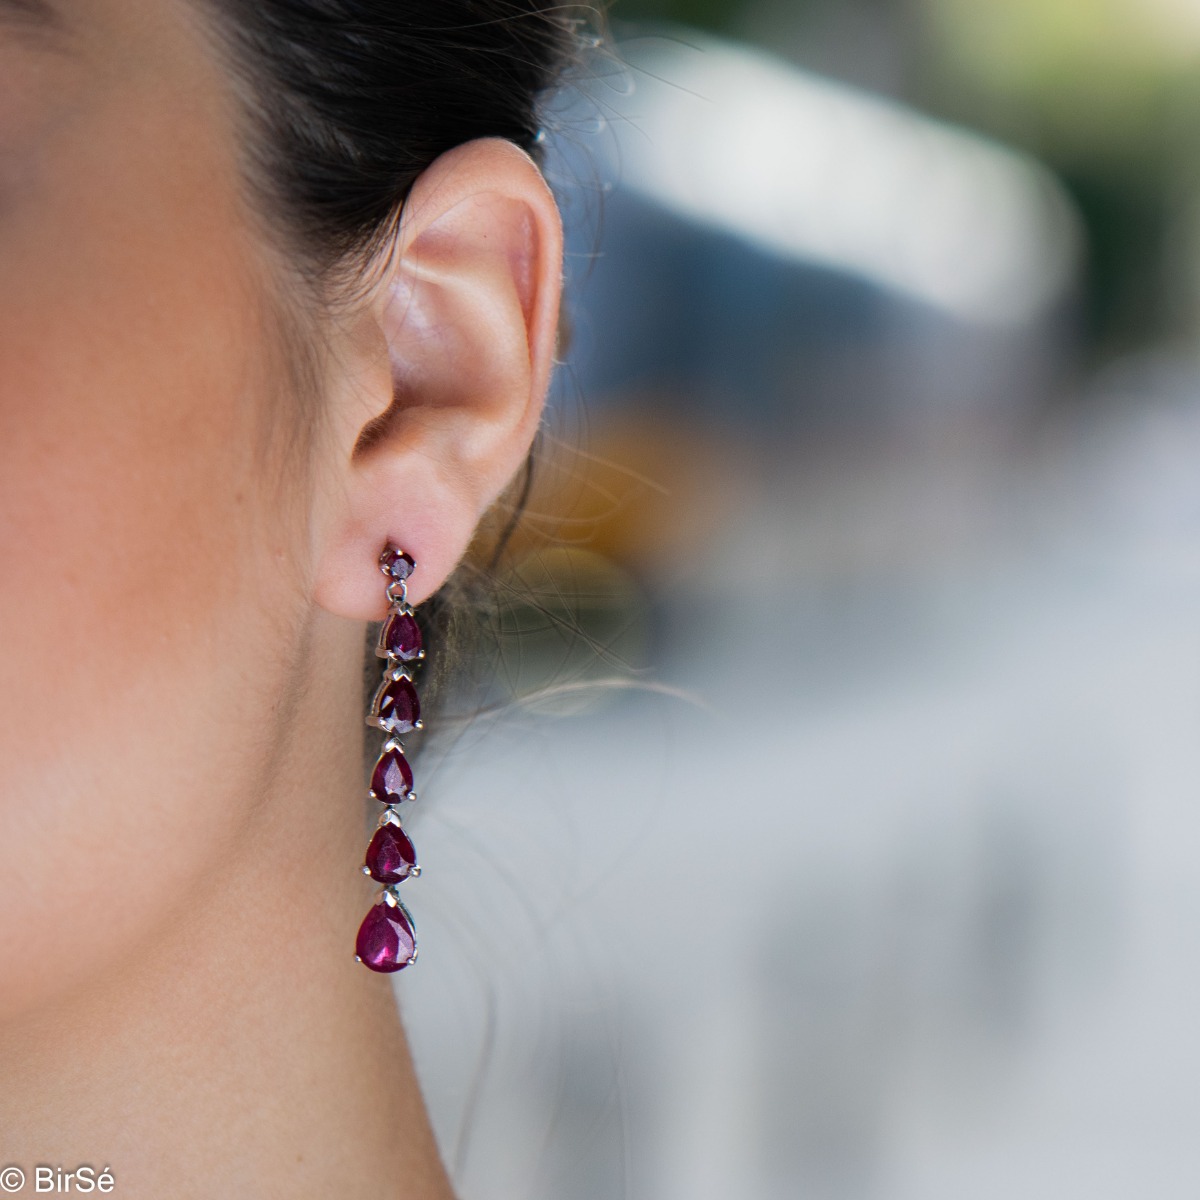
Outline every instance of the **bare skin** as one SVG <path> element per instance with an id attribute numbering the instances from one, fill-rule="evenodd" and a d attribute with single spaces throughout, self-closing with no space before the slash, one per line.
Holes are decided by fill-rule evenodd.
<path id="1" fill-rule="evenodd" d="M 357 869 L 363 852 L 360 669 L 365 621 L 384 615 L 378 552 L 389 539 L 417 558 L 409 596 L 418 603 L 439 587 L 464 551 L 476 522 L 520 463 L 537 427 L 552 360 L 561 271 L 561 233 L 553 200 L 531 160 L 509 143 L 483 139 L 444 154 L 417 180 L 395 247 L 351 306 L 305 315 L 319 358 L 319 396 L 296 396 L 280 324 L 295 317 L 295 286 L 246 197 L 229 75 L 187 0 L 62 0 L 46 15 L 28 1 L 0 0 L 0 775 L 0 1164 L 111 1167 L 120 1197 L 450 1197 L 387 980 L 352 961 L 353 935 L 373 893 Z"/>

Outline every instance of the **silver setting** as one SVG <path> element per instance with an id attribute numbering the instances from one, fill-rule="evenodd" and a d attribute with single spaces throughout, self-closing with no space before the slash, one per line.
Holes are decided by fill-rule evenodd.
<path id="1" fill-rule="evenodd" d="M 376 657 L 389 660 L 385 669 L 401 668 L 405 665 L 423 661 L 426 657 L 426 652 L 423 647 L 414 655 L 408 658 L 404 658 L 391 654 L 384 643 L 384 635 L 385 625 L 381 629 L 375 650 Z"/>
<path id="2" fill-rule="evenodd" d="M 372 700 L 366 720 L 367 725 L 381 728 L 386 730 L 387 726 L 380 723 L 379 712 L 383 694 L 391 680 L 385 675 L 377 688 Z"/>
<path id="3" fill-rule="evenodd" d="M 396 804 L 408 801 L 414 801 L 418 798 L 415 790 L 411 790 L 393 799 L 389 799 L 378 796 L 373 790 L 368 790 L 367 797 L 393 809 Z"/>
<path id="4" fill-rule="evenodd" d="M 411 789 L 402 794 L 391 794 L 379 795 L 370 787 L 367 791 L 367 797 L 391 808 L 396 804 L 405 801 L 412 801 L 417 799 L 417 793 Z M 368 724 L 378 727 L 378 723 L 368 720 Z"/>
<path id="5" fill-rule="evenodd" d="M 381 895 L 382 902 L 393 908 L 399 909 L 406 919 L 413 932 L 414 950 L 413 958 L 415 959 L 416 941 L 416 926 L 411 913 L 408 909 L 395 890 L 400 885 L 392 884 L 383 889 Z"/>

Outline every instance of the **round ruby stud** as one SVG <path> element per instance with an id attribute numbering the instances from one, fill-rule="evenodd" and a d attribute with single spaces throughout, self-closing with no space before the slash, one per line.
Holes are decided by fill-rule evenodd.
<path id="1" fill-rule="evenodd" d="M 381 555 L 379 560 L 381 569 L 394 580 L 402 581 L 407 579 L 411 574 L 415 566 L 414 560 L 410 555 L 389 545 Z"/>

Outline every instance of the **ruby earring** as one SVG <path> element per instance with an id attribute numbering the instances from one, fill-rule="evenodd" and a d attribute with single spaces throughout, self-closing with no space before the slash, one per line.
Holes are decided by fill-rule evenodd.
<path id="1" fill-rule="evenodd" d="M 383 676 L 367 717 L 367 725 L 385 731 L 385 742 L 371 775 L 370 797 L 385 805 L 366 853 L 363 872 L 384 886 L 360 927 L 356 942 L 356 959 L 377 972 L 395 972 L 411 964 L 418 957 L 414 921 L 397 893 L 398 884 L 421 873 L 413 845 L 404 830 L 398 810 L 401 803 L 415 801 L 412 772 L 400 736 L 422 728 L 419 702 L 411 675 L 412 665 L 424 658 L 420 629 L 407 599 L 407 580 L 415 566 L 413 558 L 389 544 L 379 558 L 380 568 L 387 578 L 386 595 L 390 606 L 376 645 L 376 655 L 385 660 Z"/>

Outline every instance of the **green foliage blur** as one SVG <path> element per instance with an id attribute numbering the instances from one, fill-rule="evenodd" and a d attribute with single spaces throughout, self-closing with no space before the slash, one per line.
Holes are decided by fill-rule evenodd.
<path id="1" fill-rule="evenodd" d="M 1082 210 L 1089 243 L 1085 342 L 1093 360 L 1151 342 L 1190 340 L 1200 333 L 1200 0 L 615 0 L 609 12 L 617 36 L 642 23 L 677 22 L 755 43 L 802 66 L 896 98 L 918 109 L 1030 152 L 1057 172 Z"/>

